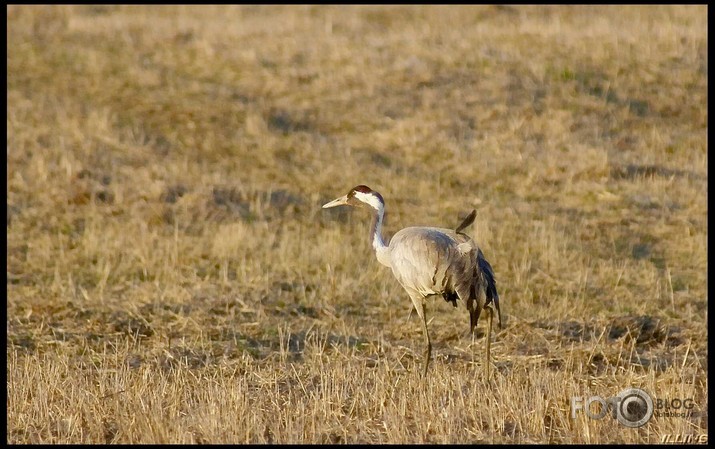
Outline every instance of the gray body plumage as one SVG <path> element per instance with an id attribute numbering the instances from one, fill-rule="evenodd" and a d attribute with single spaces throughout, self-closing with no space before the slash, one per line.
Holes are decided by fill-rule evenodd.
<path id="1" fill-rule="evenodd" d="M 456 307 L 459 298 L 470 312 L 470 331 L 474 331 L 481 309 L 486 305 L 493 301 L 498 311 L 501 325 L 501 319 L 493 271 L 474 241 L 465 234 L 451 229 L 431 227 L 408 227 L 397 232 L 390 241 L 388 247 L 393 274 L 414 302 L 432 295 L 439 295 Z"/>
<path id="2" fill-rule="evenodd" d="M 463 301 L 469 297 L 471 287 L 477 280 L 473 278 L 476 271 L 476 258 L 470 256 L 471 249 L 466 254 L 460 253 L 459 244 L 469 243 L 470 240 L 452 230 L 432 227 L 408 227 L 397 232 L 389 242 L 389 251 L 392 271 L 398 281 L 409 294 L 425 296 L 448 293 L 456 293 Z"/>

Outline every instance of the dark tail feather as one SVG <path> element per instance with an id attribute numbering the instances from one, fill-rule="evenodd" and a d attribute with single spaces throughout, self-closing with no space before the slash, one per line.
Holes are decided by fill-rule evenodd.
<path id="1" fill-rule="evenodd" d="M 499 296 L 496 289 L 495 285 L 492 284 L 487 290 L 487 304 L 490 299 L 494 302 L 497 312 L 499 323 L 499 328 L 503 329 L 500 309 L 499 300 Z"/>
<path id="2" fill-rule="evenodd" d="M 502 322 L 499 301 L 499 296 L 496 287 L 496 282 L 492 268 L 488 261 L 484 257 L 484 256 L 480 248 L 477 257 L 477 262 L 486 282 L 486 300 L 485 305 L 487 305 L 491 302 L 494 302 L 495 308 L 496 306 L 499 322 L 499 328 L 502 329 Z"/>
<path id="3" fill-rule="evenodd" d="M 476 216 L 476 209 L 473 209 L 471 213 L 467 216 L 459 226 L 455 229 L 456 233 L 461 233 L 462 230 L 469 226 L 473 223 Z"/>

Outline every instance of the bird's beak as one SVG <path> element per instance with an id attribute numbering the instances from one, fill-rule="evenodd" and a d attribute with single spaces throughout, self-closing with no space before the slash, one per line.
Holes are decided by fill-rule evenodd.
<path id="1" fill-rule="evenodd" d="M 327 203 L 322 206 L 322 208 L 330 208 L 348 204 L 348 202 L 347 195 L 341 197 Z"/>

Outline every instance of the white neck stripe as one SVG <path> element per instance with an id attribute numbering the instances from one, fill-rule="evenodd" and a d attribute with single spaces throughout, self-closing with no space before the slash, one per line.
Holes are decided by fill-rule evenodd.
<path id="1" fill-rule="evenodd" d="M 355 198 L 362 202 L 367 204 L 379 211 L 385 208 L 381 200 L 376 196 L 372 194 L 355 191 Z"/>

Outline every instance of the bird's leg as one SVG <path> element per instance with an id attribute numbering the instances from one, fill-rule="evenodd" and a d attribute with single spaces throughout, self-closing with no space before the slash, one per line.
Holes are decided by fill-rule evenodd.
<path id="1" fill-rule="evenodd" d="M 408 314 L 407 321 L 409 322 L 410 319 L 412 314 L 415 309 L 413 306 L 411 309 L 410 307 L 410 310 Z"/>
<path id="2" fill-rule="evenodd" d="M 415 307 L 419 316 L 421 320 L 426 348 L 425 349 L 424 355 L 423 376 L 426 376 L 428 367 L 430 362 L 431 352 L 431 343 L 427 326 L 426 317 L 426 309 L 424 299 L 419 302 L 419 306 L 415 303 Z"/>
<path id="3" fill-rule="evenodd" d="M 470 315 L 470 332 L 472 336 L 475 336 L 479 318 L 480 317 L 481 309 L 479 305 L 475 299 L 471 299 L 467 304 Z"/>
<path id="4" fill-rule="evenodd" d="M 486 339 L 485 352 L 485 364 L 486 380 L 489 380 L 490 376 L 490 354 L 491 336 L 491 332 L 493 320 L 493 309 L 488 305 L 484 307 L 484 308 L 487 313 L 488 318 Z"/>

